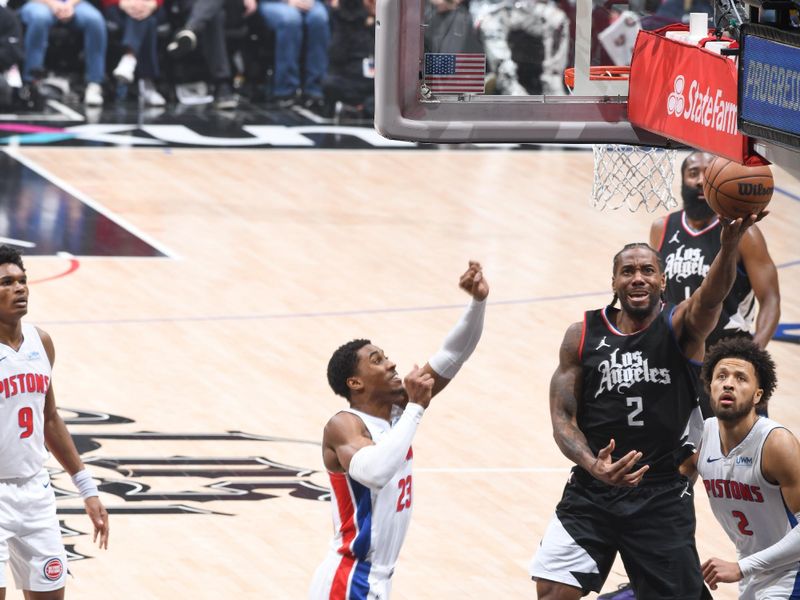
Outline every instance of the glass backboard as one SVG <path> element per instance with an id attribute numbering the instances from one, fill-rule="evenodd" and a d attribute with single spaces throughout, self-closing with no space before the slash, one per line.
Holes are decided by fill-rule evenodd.
<path id="1" fill-rule="evenodd" d="M 380 133 L 389 138 L 434 142 L 508 142 L 627 143 L 658 146 L 671 145 L 664 138 L 631 126 L 627 119 L 627 80 L 623 78 L 596 80 L 590 74 L 593 67 L 628 66 L 638 29 L 654 29 L 676 22 L 688 21 L 690 10 L 714 11 L 705 0 L 694 0 L 688 9 L 684 0 L 631 0 L 631 4 L 592 0 L 379 0 L 377 8 L 376 77 L 376 127 Z M 486 64 L 481 88 L 474 87 L 479 74 L 473 68 L 478 61 Z M 574 68 L 574 83 L 571 89 L 564 84 L 564 71 Z M 466 87 L 445 87 L 446 77 L 460 79 Z"/>

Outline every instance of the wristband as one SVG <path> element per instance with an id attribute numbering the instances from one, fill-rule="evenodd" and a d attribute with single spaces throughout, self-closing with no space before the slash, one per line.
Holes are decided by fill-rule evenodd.
<path id="1" fill-rule="evenodd" d="M 85 468 L 71 476 L 72 480 L 75 486 L 84 500 L 90 497 L 99 496 L 99 492 L 97 487 L 92 478 L 91 473 Z"/>

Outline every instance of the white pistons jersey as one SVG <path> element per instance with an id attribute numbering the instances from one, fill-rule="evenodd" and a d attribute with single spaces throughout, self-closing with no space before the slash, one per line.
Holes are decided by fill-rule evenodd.
<path id="1" fill-rule="evenodd" d="M 786 507 L 779 486 L 766 480 L 762 473 L 761 462 L 763 446 L 770 432 L 782 426 L 766 417 L 759 417 L 746 437 L 725 456 L 722 452 L 717 417 L 705 420 L 701 447 L 697 462 L 698 471 L 703 479 L 713 513 L 735 545 L 739 560 L 779 542 L 797 523 L 795 517 Z M 760 572 L 745 578 L 739 583 L 741 600 L 781 599 L 800 598 L 800 562 L 779 569 Z"/>
<path id="2" fill-rule="evenodd" d="M 23 343 L 16 352 L 10 347 L 0 344 L 0 480 L 29 478 L 40 472 L 47 456 L 44 439 L 43 422 L 45 396 L 50 385 L 51 367 L 48 357 L 35 326 L 22 323 Z"/>
<path id="3" fill-rule="evenodd" d="M 371 489 L 354 480 L 346 473 L 329 473 L 332 492 L 331 502 L 334 530 L 331 553 L 315 574 L 310 597 L 321 600 L 369 600 L 388 597 L 391 576 L 407 532 L 412 512 L 412 471 L 413 453 L 410 446 L 403 464 L 384 487 L 378 490 Z M 375 443 L 390 431 L 392 425 L 387 421 L 349 408 L 344 410 L 356 415 L 363 421 Z"/>

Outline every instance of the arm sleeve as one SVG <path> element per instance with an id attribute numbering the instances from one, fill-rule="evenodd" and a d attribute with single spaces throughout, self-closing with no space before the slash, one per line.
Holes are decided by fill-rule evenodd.
<path id="1" fill-rule="evenodd" d="M 402 465 L 405 460 L 413 438 L 424 411 L 422 406 L 409 402 L 401 417 L 391 430 L 375 444 L 361 448 L 353 456 L 350 462 L 348 473 L 355 480 L 371 489 L 379 489 L 385 486 Z"/>
<path id="2" fill-rule="evenodd" d="M 743 577 L 749 576 L 764 570 L 782 567 L 800 561 L 800 526 L 796 526 L 776 543 L 739 561 L 739 567 Z M 800 520 L 800 513 L 796 513 L 795 518 Z"/>
<path id="3" fill-rule="evenodd" d="M 457 324 L 447 335 L 441 348 L 428 362 L 433 370 L 442 377 L 452 379 L 474 350 L 481 336 L 483 327 L 486 302 L 473 299 Z"/>

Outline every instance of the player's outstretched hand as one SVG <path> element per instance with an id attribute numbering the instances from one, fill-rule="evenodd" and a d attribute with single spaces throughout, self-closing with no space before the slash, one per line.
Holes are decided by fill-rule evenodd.
<path id="1" fill-rule="evenodd" d="M 720 221 L 722 225 L 721 240 L 722 244 L 729 243 L 737 244 L 748 228 L 768 215 L 770 212 L 765 210 L 757 215 L 752 214 L 745 218 L 739 218 L 734 220 L 720 217 Z"/>
<path id="2" fill-rule="evenodd" d="M 646 465 L 635 471 L 631 472 L 642 456 L 641 452 L 632 450 L 616 461 L 612 459 L 611 455 L 615 447 L 615 440 L 611 439 L 609 445 L 599 451 L 597 457 L 589 470 L 593 477 L 610 485 L 622 487 L 636 487 L 650 467 Z"/>
<path id="3" fill-rule="evenodd" d="M 108 545 L 109 531 L 109 516 L 107 511 L 96 495 L 88 498 L 84 500 L 86 513 L 91 519 L 94 529 L 92 541 L 97 542 L 100 548 L 107 549 Z"/>
<path id="4" fill-rule="evenodd" d="M 404 379 L 404 385 L 408 398 L 408 402 L 419 404 L 424 408 L 427 408 L 431 400 L 434 380 L 431 374 L 422 370 L 419 366 L 415 364 L 412 370 Z"/>
<path id="5" fill-rule="evenodd" d="M 481 264 L 476 261 L 469 261 L 469 265 L 467 271 L 460 277 L 459 286 L 479 301 L 484 300 L 488 295 L 489 291 L 489 287 L 488 283 L 483 275 Z"/>
<path id="6" fill-rule="evenodd" d="M 702 564 L 701 567 L 704 579 L 712 590 L 717 590 L 717 583 L 734 583 L 742 580 L 742 574 L 737 562 L 730 562 L 717 558 L 711 558 Z"/>

